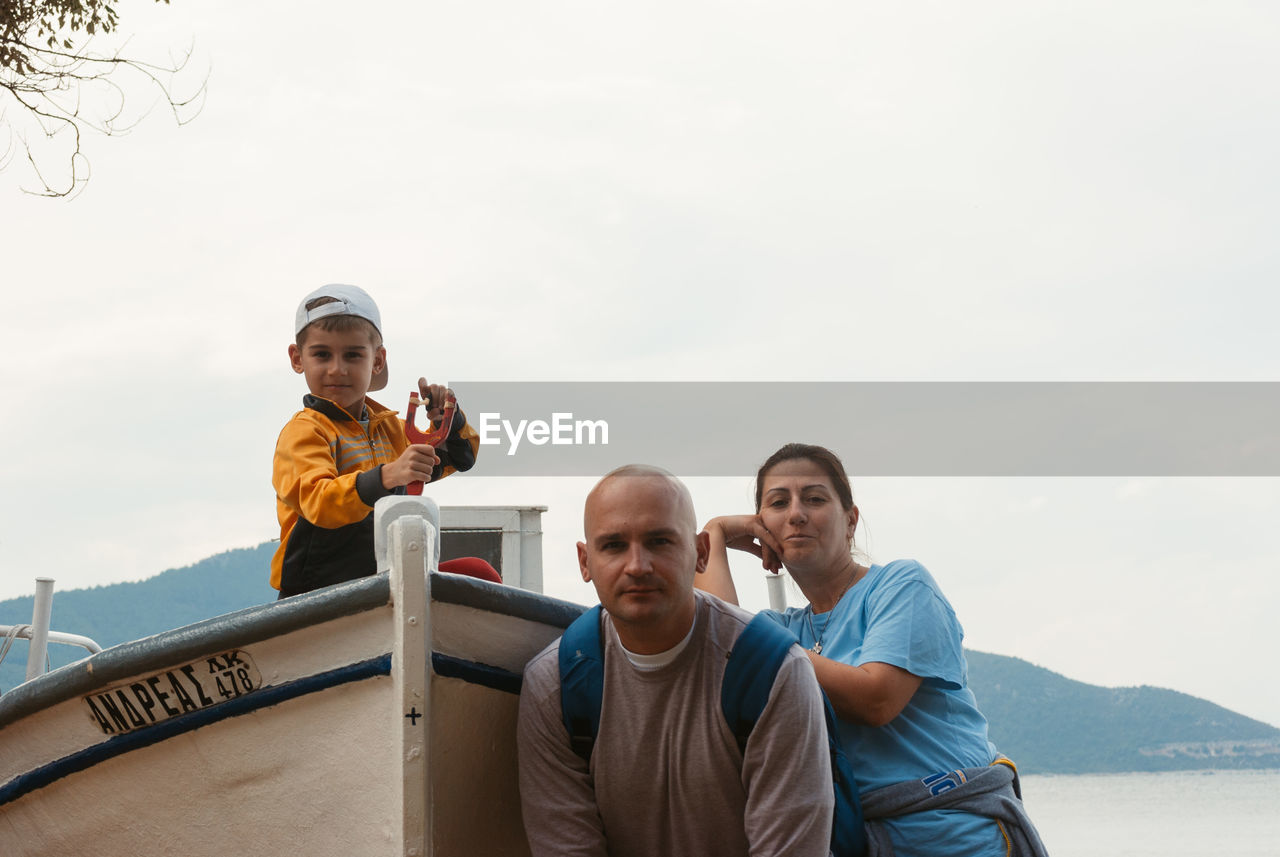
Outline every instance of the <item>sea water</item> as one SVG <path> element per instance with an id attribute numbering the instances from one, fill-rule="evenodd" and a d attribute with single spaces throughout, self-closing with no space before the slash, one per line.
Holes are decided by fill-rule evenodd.
<path id="1" fill-rule="evenodd" d="M 1165 773 L 1062 776 L 1026 776 L 1021 779 L 1025 806 L 1040 832 L 1051 857 L 1280 857 L 1280 770 L 1257 771 L 1206 771 Z"/>

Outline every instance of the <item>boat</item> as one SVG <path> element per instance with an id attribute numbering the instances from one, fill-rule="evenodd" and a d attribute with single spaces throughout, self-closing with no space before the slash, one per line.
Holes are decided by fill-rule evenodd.
<path id="1" fill-rule="evenodd" d="M 401 497 L 380 501 L 375 517 L 381 573 L 265 605 L 255 606 L 111 648 L 27 681 L 0 697 L 0 855 L 168 855 L 400 855 L 528 855 L 521 819 L 516 773 L 515 726 L 523 666 L 581 613 L 583 607 L 519 588 L 438 572 L 436 530 L 430 501 Z"/>

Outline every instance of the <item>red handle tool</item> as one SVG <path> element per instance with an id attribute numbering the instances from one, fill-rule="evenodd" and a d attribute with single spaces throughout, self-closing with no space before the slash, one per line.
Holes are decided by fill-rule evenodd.
<path id="1" fill-rule="evenodd" d="M 426 444 L 436 448 L 448 438 L 457 406 L 456 397 L 451 394 L 446 399 L 439 426 L 425 433 L 416 427 L 415 422 L 416 411 L 421 402 L 418 391 L 411 392 L 405 419 L 405 428 L 406 436 L 410 443 Z M 410 495 L 421 495 L 425 483 L 418 481 L 406 485 L 406 493 Z"/>

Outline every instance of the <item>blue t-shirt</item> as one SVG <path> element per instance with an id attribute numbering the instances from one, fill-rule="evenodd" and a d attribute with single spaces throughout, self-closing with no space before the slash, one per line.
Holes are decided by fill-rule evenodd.
<path id="1" fill-rule="evenodd" d="M 824 657 L 855 666 L 877 661 L 896 666 L 924 679 L 905 709 L 886 726 L 876 727 L 840 720 L 838 725 L 860 792 L 959 768 L 989 765 L 996 751 L 987 738 L 987 723 L 967 685 L 967 667 L 962 648 L 963 631 L 954 612 L 929 572 L 915 560 L 897 560 L 884 565 L 873 565 L 827 614 L 812 614 L 809 608 L 789 608 L 783 613 L 763 611 L 794 634 L 806 649 L 820 639 Z M 956 811 L 930 811 L 886 821 L 897 857 L 1006 854 L 1004 838 L 994 820 Z"/>

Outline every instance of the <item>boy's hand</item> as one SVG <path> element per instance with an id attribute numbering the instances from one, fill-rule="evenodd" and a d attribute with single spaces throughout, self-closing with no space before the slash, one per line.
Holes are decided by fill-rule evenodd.
<path id="1" fill-rule="evenodd" d="M 381 476 L 383 487 L 388 490 L 415 482 L 430 482 L 433 468 L 439 463 L 439 458 L 432 446 L 424 444 L 412 444 L 396 460 L 382 467 Z"/>
<path id="2" fill-rule="evenodd" d="M 434 422 L 441 418 L 444 406 L 448 398 L 453 395 L 452 390 L 445 385 L 429 384 L 425 377 L 420 377 L 418 381 L 420 396 L 427 408 L 427 416 Z"/>

